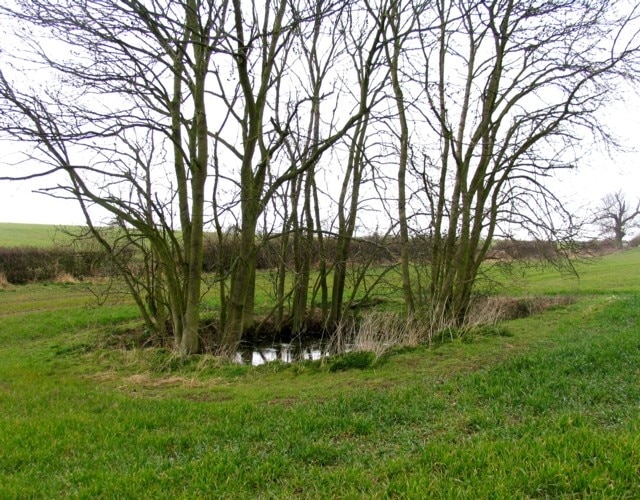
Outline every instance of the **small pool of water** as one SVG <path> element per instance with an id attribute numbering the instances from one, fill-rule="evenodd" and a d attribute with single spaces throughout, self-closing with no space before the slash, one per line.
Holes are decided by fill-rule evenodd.
<path id="1" fill-rule="evenodd" d="M 236 354 L 235 359 L 236 362 L 243 364 L 256 366 L 275 361 L 280 361 L 285 363 L 289 363 L 306 360 L 317 360 L 330 355 L 327 343 L 320 341 L 309 341 L 301 343 L 277 343 L 266 345 L 249 345 L 241 347 Z"/>

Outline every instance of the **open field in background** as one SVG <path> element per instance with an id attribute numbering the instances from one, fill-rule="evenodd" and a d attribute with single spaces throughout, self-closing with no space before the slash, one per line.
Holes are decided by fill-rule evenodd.
<path id="1" fill-rule="evenodd" d="M 542 294 L 561 295 L 579 293 L 606 293 L 610 291 L 633 291 L 640 290 L 640 273 L 634 272 L 640 258 L 640 247 L 575 264 L 578 276 L 568 273 L 560 273 L 549 267 L 530 266 L 525 268 L 515 262 L 508 275 L 502 273 L 496 268 L 489 271 L 489 277 L 498 284 L 506 287 L 509 294 Z M 65 244 L 69 237 L 62 232 L 59 227 L 52 225 L 0 223 L 0 247 L 26 246 L 51 247 Z M 258 288 L 267 294 L 274 288 L 268 272 L 262 272 Z M 397 273 L 390 273 L 389 280 L 392 287 L 382 287 L 382 294 L 392 294 L 400 283 Z M 491 287 L 492 293 L 501 293 L 500 287 Z M 375 270 L 371 271 L 371 282 L 374 280 Z M 261 298 L 268 301 L 268 295 Z"/>
<path id="2" fill-rule="evenodd" d="M 397 350 L 365 369 L 332 370 L 331 362 L 274 363 L 258 367 L 242 366 L 206 355 L 181 358 L 164 349 L 123 349 L 111 336 L 137 321 L 137 313 L 130 303 L 113 298 L 98 307 L 86 283 L 39 283 L 0 289 L 0 498 L 49 497 L 301 497 L 585 497 L 640 498 L 640 249 L 606 256 L 580 268 L 580 279 L 563 277 L 550 270 L 513 273 L 497 293 L 512 295 L 571 294 L 578 301 L 528 318 L 506 322 L 500 330 L 489 330 L 432 347 Z M 264 312 L 268 304 L 268 274 L 262 273 L 260 304 Z M 205 308 L 216 309 L 214 291 L 205 299 Z M 390 296 L 384 306 L 392 308 L 401 301 Z"/>
<path id="3" fill-rule="evenodd" d="M 37 224 L 0 223 L 0 247 L 19 247 L 23 246 L 40 247 L 44 248 L 53 246 L 57 244 L 63 244 L 67 242 L 68 238 L 58 227 L 53 225 Z"/>
<path id="4" fill-rule="evenodd" d="M 560 273 L 549 267 L 530 266 L 525 268 L 515 261 L 508 273 L 501 272 L 499 267 L 487 262 L 487 267 L 492 267 L 487 273 L 491 282 L 489 293 L 516 295 L 540 294 L 549 295 L 568 295 L 590 293 L 598 294 L 613 291 L 619 292 L 640 290 L 640 273 L 634 272 L 639 258 L 640 247 L 629 250 L 577 263 L 578 276 L 570 273 Z M 0 223 L 0 247 L 18 247 L 33 246 L 43 248 L 53 248 L 65 244 L 70 238 L 54 225 L 47 225 Z M 377 288 L 375 293 L 386 302 L 380 307 L 393 309 L 402 303 L 402 296 L 398 292 L 401 282 L 398 270 L 388 274 L 382 285 Z M 256 299 L 260 313 L 267 313 L 272 300 L 270 296 L 274 291 L 273 274 L 263 269 L 259 271 L 258 295 Z M 212 303 L 204 306 L 216 307 L 215 290 L 207 295 Z M 374 283 L 379 269 L 373 268 L 370 272 L 369 282 Z M 612 272 L 616 275 L 616 280 L 611 279 Z"/>
<path id="5" fill-rule="evenodd" d="M 572 295 L 622 293 L 633 293 L 640 292 L 640 248 L 634 248 L 574 264 L 578 275 L 565 272 L 561 273 L 552 268 L 537 269 L 533 267 L 524 268 L 515 263 L 509 277 L 501 277 L 497 272 L 493 271 L 496 280 L 502 283 L 504 287 L 504 291 L 511 295 L 519 294 Z M 498 287 L 496 293 L 502 293 Z"/>

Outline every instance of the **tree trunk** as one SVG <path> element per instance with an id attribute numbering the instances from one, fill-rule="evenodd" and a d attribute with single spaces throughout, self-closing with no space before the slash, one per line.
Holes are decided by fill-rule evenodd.
<path id="1" fill-rule="evenodd" d="M 237 347 L 245 330 L 254 323 L 254 305 L 256 262 L 255 233 L 257 225 L 257 219 L 259 215 L 256 209 L 252 210 L 246 205 L 243 210 L 243 217 L 238 254 L 234 261 L 231 274 L 231 284 L 228 300 L 229 309 L 226 326 L 221 339 L 221 349 L 226 352 L 233 352 Z"/>
<path id="2" fill-rule="evenodd" d="M 389 48 L 390 42 L 386 40 L 385 48 L 391 76 L 391 81 L 397 109 L 400 128 L 399 143 L 398 184 L 398 219 L 400 230 L 400 252 L 403 296 L 407 313 L 412 314 L 415 308 L 411 282 L 408 245 L 409 241 L 406 204 L 406 173 L 408 161 L 409 143 L 409 131 L 404 100 L 404 95 L 399 77 L 399 60 L 402 48 L 403 38 L 400 33 L 400 15 L 399 2 L 394 1 L 389 9 L 390 26 L 392 33 L 392 52 Z"/>

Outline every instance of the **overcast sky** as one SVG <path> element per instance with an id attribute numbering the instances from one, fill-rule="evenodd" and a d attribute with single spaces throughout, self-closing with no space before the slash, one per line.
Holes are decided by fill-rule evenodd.
<path id="1" fill-rule="evenodd" d="M 589 149 L 585 143 L 584 158 L 578 169 L 559 174 L 552 184 L 573 209 L 593 207 L 606 193 L 621 190 L 631 199 L 640 197 L 640 141 L 637 136 L 640 129 L 640 99 L 633 94 L 625 99 L 621 100 L 610 107 L 603 118 L 628 151 L 613 151 L 610 159 L 600 146 L 595 145 Z M 85 223 L 76 202 L 54 199 L 45 195 L 34 193 L 35 190 L 55 184 L 55 179 L 41 178 L 28 181 L 0 182 L 0 222 L 36 223 L 68 225 Z M 15 145 L 6 142 L 0 145 L 0 163 L 4 163 L 11 158 L 11 151 L 15 150 Z"/>
<path id="2" fill-rule="evenodd" d="M 627 97 L 612 104 L 602 115 L 602 119 L 621 143 L 625 146 L 626 151 L 611 151 L 611 159 L 600 146 L 583 144 L 580 153 L 584 157 L 576 170 L 557 174 L 550 184 L 572 210 L 594 208 L 602 197 L 609 193 L 620 190 L 630 199 L 640 198 L 640 141 L 637 136 L 640 129 L 640 99 L 635 91 L 628 90 Z M 84 220 L 76 202 L 56 199 L 40 194 L 34 193 L 35 190 L 56 184 L 57 180 L 49 178 L 40 178 L 28 181 L 0 181 L 0 222 L 38 223 L 67 225 L 83 224 Z M 0 142 L 0 170 L 3 164 L 11 163 L 18 146 L 9 142 Z"/>

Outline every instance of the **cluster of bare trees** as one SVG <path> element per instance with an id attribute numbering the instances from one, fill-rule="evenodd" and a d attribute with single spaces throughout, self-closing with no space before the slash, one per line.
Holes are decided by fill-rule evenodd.
<path id="1" fill-rule="evenodd" d="M 263 2 L 232 0 L 19 0 L 1 10 L 7 36 L 0 66 L 0 134 L 20 143 L 31 164 L 42 165 L 39 171 L 4 170 L 3 179 L 63 172 L 66 180 L 46 191 L 52 196 L 77 198 L 91 232 L 113 256 L 149 328 L 162 336 L 170 325 L 177 347 L 188 353 L 197 352 L 202 279 L 203 233 L 213 232 L 221 244 L 232 232 L 241 242 L 230 268 L 221 265 L 215 276 L 220 298 L 220 346 L 232 350 L 255 320 L 256 255 L 260 242 L 278 234 L 283 247 L 295 249 L 292 267 L 284 257 L 275 273 L 276 320 L 301 332 L 315 307 L 328 326 L 338 324 L 355 295 L 346 293 L 351 243 L 358 233 L 381 228 L 401 241 L 400 271 L 407 313 L 427 307 L 433 316 L 463 322 L 480 267 L 494 235 L 519 230 L 540 238 L 563 238 L 569 215 L 543 181 L 557 169 L 573 167 L 577 144 L 606 134 L 596 120 L 596 111 L 611 97 L 619 81 L 634 74 L 638 48 L 636 8 L 627 2 L 402 0 L 267 0 Z M 429 282 L 428 293 L 417 293 L 407 245 L 414 235 L 423 235 Z M 118 259 L 121 249 L 133 246 L 141 257 L 134 273 L 129 259 Z M 107 213 L 119 232 L 105 233 L 96 213 Z M 327 237 L 336 240 L 331 256 L 321 250 Z M 366 282 L 364 270 L 350 284 Z"/>

